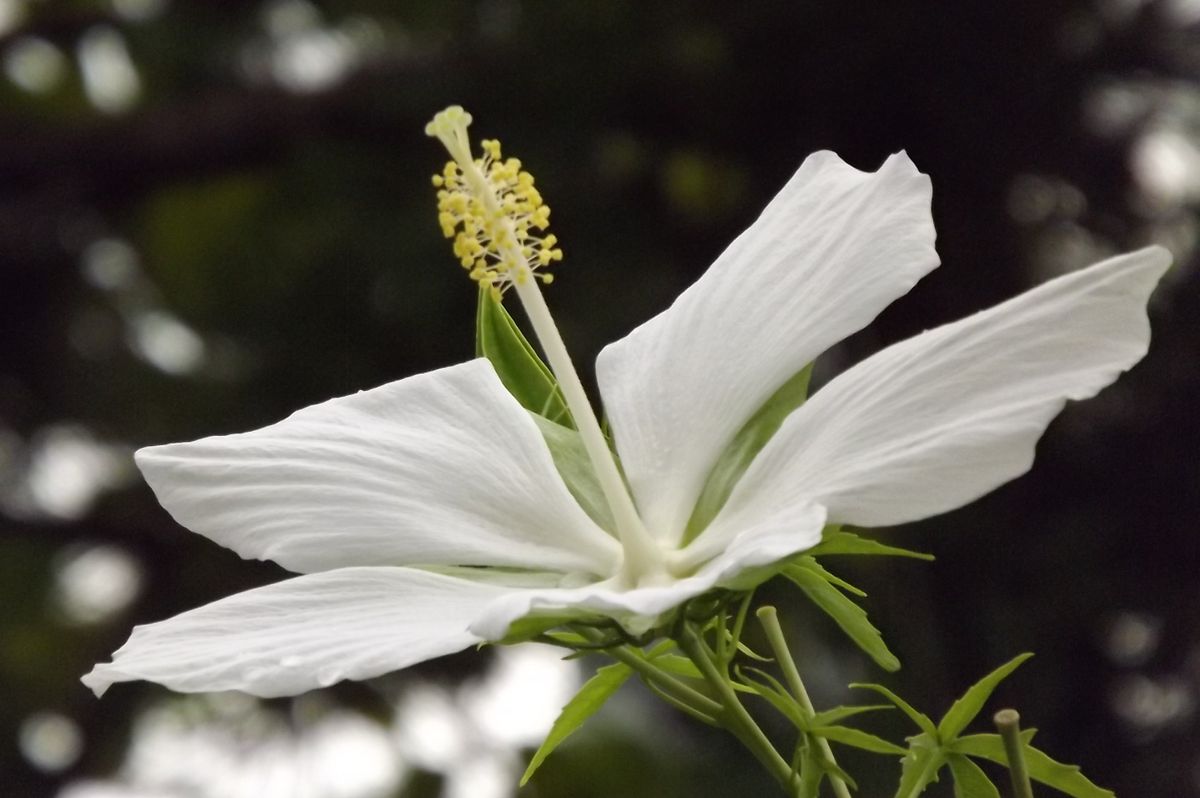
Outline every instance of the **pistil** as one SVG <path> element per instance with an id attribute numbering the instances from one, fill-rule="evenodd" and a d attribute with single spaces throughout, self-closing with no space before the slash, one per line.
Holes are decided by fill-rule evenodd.
<path id="1" fill-rule="evenodd" d="M 533 180 L 515 159 L 501 161 L 498 142 L 485 142 L 485 157 L 473 159 L 466 130 L 472 119 L 461 107 L 453 106 L 436 115 L 425 131 L 439 139 L 454 160 L 434 182 L 439 188 L 440 221 L 447 237 L 455 237 L 455 253 L 474 279 L 490 286 L 497 297 L 511 287 L 520 299 L 573 418 L 615 522 L 623 549 L 622 578 L 630 587 L 643 586 L 664 580 L 666 573 L 661 551 L 642 523 L 572 361 L 537 282 L 549 282 L 549 275 L 535 273 L 536 269 L 562 257 L 553 235 L 540 236 L 531 229 L 544 230 L 550 213 L 533 186 Z"/>

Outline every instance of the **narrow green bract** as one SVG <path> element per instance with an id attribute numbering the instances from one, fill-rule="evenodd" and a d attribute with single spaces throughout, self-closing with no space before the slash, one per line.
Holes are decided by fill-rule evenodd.
<path id="1" fill-rule="evenodd" d="M 782 573 L 799 587 L 811 601 L 832 618 L 851 639 L 881 667 L 890 672 L 899 669 L 900 663 L 897 657 L 889 650 L 878 629 L 870 623 L 864 610 L 836 587 L 836 582 L 842 582 L 806 555 L 783 568 Z"/>
<path id="2" fill-rule="evenodd" d="M 521 779 L 520 785 L 524 786 L 548 756 L 590 717 L 620 688 L 633 672 L 627 665 L 615 663 L 600 668 L 596 673 L 565 706 L 554 723 L 546 739 L 535 753 Z"/>
<path id="3" fill-rule="evenodd" d="M 578 432 L 535 413 L 533 417 L 543 436 L 558 471 L 571 494 L 597 525 L 611 533 L 615 533 L 615 525 L 611 510 L 589 459 L 581 437 Z"/>
<path id="4" fill-rule="evenodd" d="M 1033 655 L 1024 652 L 998 668 L 973 685 L 967 692 L 952 705 L 938 726 L 938 733 L 942 743 L 948 743 L 957 737 L 978 714 L 997 686 L 1018 667 Z"/>
<path id="5" fill-rule="evenodd" d="M 540 358 L 501 302 L 494 298 L 487 286 L 480 286 L 476 319 L 476 357 L 485 357 L 492 363 L 501 381 L 522 406 L 539 416 L 573 429 L 574 423 L 551 371 Z"/>

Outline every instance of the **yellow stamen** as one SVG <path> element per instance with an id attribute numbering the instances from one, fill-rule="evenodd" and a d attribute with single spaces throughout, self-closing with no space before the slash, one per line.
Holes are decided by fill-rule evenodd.
<path id="1" fill-rule="evenodd" d="M 431 179 L 437 189 L 439 223 L 445 237 L 454 239 L 454 251 L 471 278 L 490 287 L 494 293 L 501 293 L 514 284 L 522 284 L 532 275 L 545 283 L 551 282 L 551 275 L 538 271 L 563 258 L 555 236 L 535 233 L 546 229 L 551 211 L 534 185 L 534 179 L 515 158 L 503 159 L 500 141 L 486 140 L 481 141 L 482 157 L 472 158 L 467 130 L 472 117 L 459 106 L 453 106 L 436 115 L 426 128 L 426 134 L 440 139 L 452 156 L 441 173 Z"/>

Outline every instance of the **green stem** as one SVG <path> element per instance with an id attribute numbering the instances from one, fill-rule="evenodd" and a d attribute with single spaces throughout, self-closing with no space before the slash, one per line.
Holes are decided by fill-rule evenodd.
<path id="1" fill-rule="evenodd" d="M 788 685 L 807 717 L 811 718 L 815 713 L 815 709 L 809 696 L 790 652 L 775 608 L 771 606 L 765 606 L 757 609 L 756 614 L 764 630 Z M 838 798 L 851 798 L 849 790 L 844 781 L 836 775 L 830 774 L 829 779 Z M 827 739 L 817 737 L 816 741 L 827 762 L 837 765 L 830 745 Z"/>
<path id="2" fill-rule="evenodd" d="M 703 720 L 710 719 L 721 711 L 721 705 L 656 666 L 639 651 L 628 646 L 623 645 L 606 648 L 603 650 L 618 661 L 634 670 L 656 688 L 676 701 L 679 708 L 694 713 Z M 580 630 L 583 635 L 596 643 L 604 636 L 596 630 Z"/>
<path id="3" fill-rule="evenodd" d="M 714 716 L 721 711 L 721 705 L 662 670 L 636 652 L 624 646 L 606 650 L 610 655 L 637 672 L 660 689 L 669 694 L 677 700 L 689 705 L 698 712 L 710 717 Z"/>
<path id="4" fill-rule="evenodd" d="M 785 790 L 792 794 L 796 788 L 795 773 L 787 761 L 783 759 L 739 700 L 727 676 L 718 669 L 707 646 L 691 623 L 683 626 L 678 642 L 681 648 L 699 669 L 714 691 L 721 705 L 720 711 L 714 716 L 743 743 Z"/>
<path id="5" fill-rule="evenodd" d="M 1023 753 L 1023 743 L 1020 736 L 1019 714 L 1013 709 L 1003 709 L 994 714 L 994 722 L 1003 741 L 1015 798 L 1033 798 L 1032 786 Z"/>

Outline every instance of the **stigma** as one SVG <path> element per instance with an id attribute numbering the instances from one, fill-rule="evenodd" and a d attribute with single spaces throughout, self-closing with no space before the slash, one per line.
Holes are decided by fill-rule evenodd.
<path id="1" fill-rule="evenodd" d="M 510 286 L 536 279 L 548 284 L 554 276 L 541 270 L 563 257 L 555 235 L 547 233 L 550 211 L 534 184 L 534 177 L 522 168 L 519 159 L 503 157 L 500 143 L 495 140 L 482 140 L 482 156 L 473 158 L 467 129 L 473 118 L 459 106 L 451 106 L 437 114 L 426 127 L 426 134 L 439 140 L 452 156 L 441 173 L 433 176 L 432 183 L 437 188 L 438 218 L 443 234 L 453 240 L 453 253 L 473 280 L 489 287 L 497 297 Z"/>

